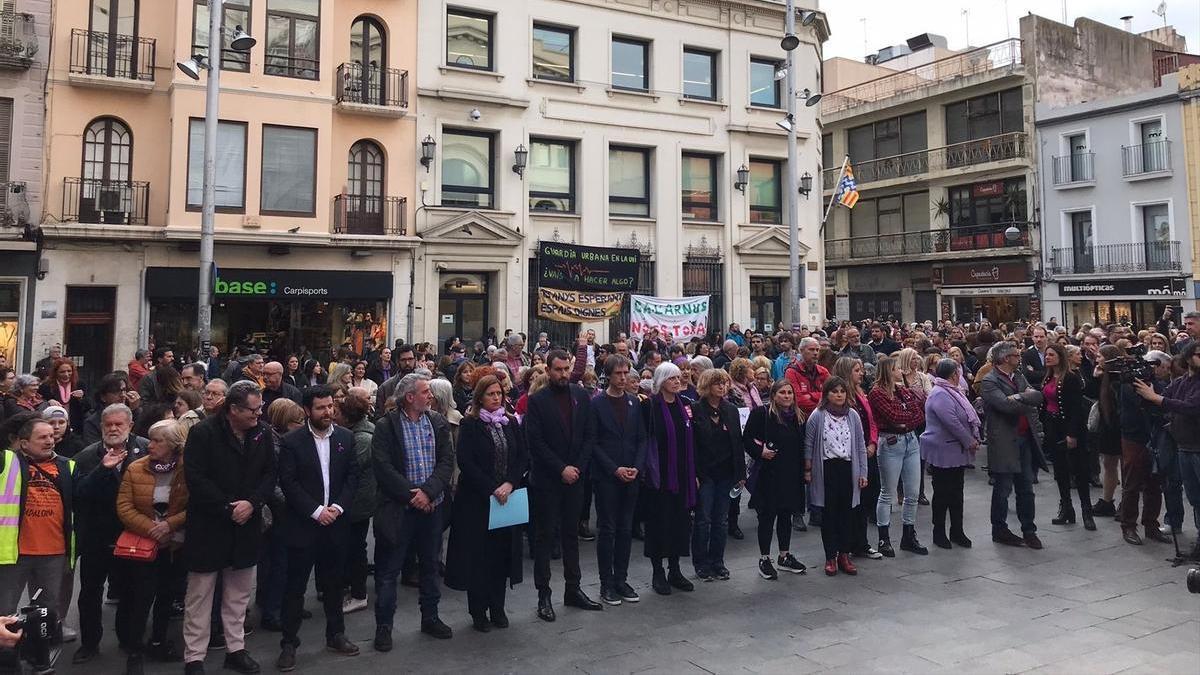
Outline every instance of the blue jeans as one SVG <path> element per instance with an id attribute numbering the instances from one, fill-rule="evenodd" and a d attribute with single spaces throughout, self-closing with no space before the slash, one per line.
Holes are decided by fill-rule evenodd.
<path id="1" fill-rule="evenodd" d="M 701 480 L 698 492 L 692 534 L 692 561 L 697 574 L 705 572 L 712 573 L 725 566 L 724 557 L 728 531 L 729 493 L 735 482 L 733 478 L 724 478 L 720 479 L 706 478 Z"/>
<path id="2" fill-rule="evenodd" d="M 919 443 L 915 433 L 910 432 L 899 436 L 881 433 L 878 446 L 878 464 L 880 475 L 880 491 L 876 507 L 876 519 L 879 526 L 890 527 L 891 504 L 897 491 L 898 482 L 902 477 L 904 490 L 902 510 L 902 524 L 915 526 L 918 492 L 921 482 L 921 473 Z M 887 443 L 889 438 L 897 438 L 894 444 Z"/>
<path id="3" fill-rule="evenodd" d="M 1009 494 L 1015 490 L 1016 494 L 1016 509 L 1022 532 L 1026 535 L 1036 533 L 1037 528 L 1034 522 L 1035 512 L 1035 499 L 1033 485 L 1032 449 L 1027 439 L 1018 439 L 1018 446 L 1022 471 L 1018 473 L 1003 473 L 991 472 L 994 481 L 991 505 L 991 518 L 993 535 L 1008 529 L 1007 519 Z"/>
<path id="4" fill-rule="evenodd" d="M 1163 522 L 1176 531 L 1180 531 L 1184 520 L 1183 489 L 1180 471 L 1179 455 L 1174 440 L 1170 436 L 1168 431 L 1164 429 L 1157 432 L 1153 440 L 1156 457 L 1155 470 L 1160 479 L 1165 507 Z"/>
<path id="5" fill-rule="evenodd" d="M 1195 526 L 1200 530 L 1200 452 L 1190 451 L 1178 451 L 1180 478 L 1189 503 L 1193 509 L 1193 517 Z"/>
<path id="6" fill-rule="evenodd" d="M 437 618 L 440 593 L 437 571 L 438 553 L 441 543 L 442 533 L 440 508 L 428 514 L 406 508 L 400 523 L 395 541 L 377 531 L 375 553 L 375 584 L 376 596 L 375 609 L 377 626 L 391 626 L 397 605 L 397 582 L 409 551 L 415 551 L 419 566 L 419 603 L 423 622 Z"/>

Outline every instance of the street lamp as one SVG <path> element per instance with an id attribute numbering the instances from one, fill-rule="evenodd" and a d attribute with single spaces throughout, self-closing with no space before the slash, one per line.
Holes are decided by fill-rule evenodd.
<path id="1" fill-rule="evenodd" d="M 215 187 L 216 178 L 215 163 L 219 114 L 220 69 L 223 50 L 222 41 L 226 33 L 223 24 L 223 0 L 209 0 L 209 27 L 207 60 L 194 56 L 176 66 L 194 80 L 199 80 L 199 70 L 206 67 L 209 72 L 206 86 L 204 162 L 198 281 L 197 333 L 201 354 L 207 353 L 211 342 L 212 294 L 212 277 L 214 253 Z M 241 26 L 237 26 L 229 45 L 234 51 L 246 52 L 255 46 L 256 40 L 244 31 Z M 216 67 L 212 67 L 215 58 Z"/>
<path id="2" fill-rule="evenodd" d="M 434 159 L 436 147 L 436 142 L 431 135 L 427 135 L 421 144 L 421 157 L 419 161 L 426 169 L 427 173 L 430 171 L 430 165 Z"/>
<path id="3" fill-rule="evenodd" d="M 528 151 L 522 143 L 514 152 L 515 162 L 511 169 L 523 179 L 523 175 L 528 162 Z"/>
<path id="4" fill-rule="evenodd" d="M 1011 225 L 1004 230 L 1004 235 L 1007 241 L 1011 243 L 1019 240 L 1021 236 L 1021 232 L 1015 225 Z"/>
<path id="5" fill-rule="evenodd" d="M 749 168 L 743 163 L 736 171 L 737 176 L 734 185 L 735 189 L 745 193 L 745 189 L 748 183 L 749 175 Z"/>
<path id="6" fill-rule="evenodd" d="M 800 180 L 799 193 L 807 199 L 808 198 L 812 188 L 812 175 L 806 171 L 802 176 Z"/>

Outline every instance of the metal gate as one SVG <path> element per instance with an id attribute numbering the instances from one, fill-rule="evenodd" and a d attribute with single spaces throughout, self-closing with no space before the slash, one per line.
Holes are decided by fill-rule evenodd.
<path id="1" fill-rule="evenodd" d="M 682 288 L 684 297 L 703 295 L 710 296 L 709 328 L 708 335 L 710 339 L 723 334 L 724 326 L 723 302 L 724 298 L 723 277 L 723 265 L 720 255 L 702 255 L 688 254 L 683 264 L 683 279 Z"/>
<path id="2" fill-rule="evenodd" d="M 547 333 L 550 343 L 553 347 L 565 349 L 569 352 L 573 352 L 576 338 L 582 325 L 576 323 L 556 321 L 539 317 L 537 310 L 538 282 L 540 277 L 539 256 L 535 254 L 529 260 L 528 283 L 528 300 L 529 320 L 528 345 L 532 346 L 536 342 L 539 332 Z"/>

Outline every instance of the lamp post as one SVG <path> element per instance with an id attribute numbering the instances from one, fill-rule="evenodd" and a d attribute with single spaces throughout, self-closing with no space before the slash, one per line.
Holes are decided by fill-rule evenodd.
<path id="1" fill-rule="evenodd" d="M 796 185 L 798 162 L 796 125 L 795 50 L 800 44 L 795 32 L 795 9 L 794 0 L 786 0 L 785 35 L 780 43 L 786 54 L 785 96 L 787 120 L 792 123 L 787 126 L 787 160 L 784 179 L 789 229 L 789 287 L 791 320 L 793 324 L 802 323 L 802 300 L 806 295 L 805 273 L 800 269 L 799 252 L 799 195 Z"/>

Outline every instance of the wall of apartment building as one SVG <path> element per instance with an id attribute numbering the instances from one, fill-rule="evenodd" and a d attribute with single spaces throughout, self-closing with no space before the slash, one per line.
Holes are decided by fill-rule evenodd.
<path id="1" fill-rule="evenodd" d="M 1200 215 L 1200 65 L 1192 65 L 1181 69 L 1178 74 L 1178 85 L 1181 102 L 1181 118 L 1183 133 L 1182 151 L 1185 167 L 1189 213 L 1194 215 Z M 1193 217 L 1190 230 L 1192 245 L 1191 255 L 1193 279 L 1200 279 L 1200 225 Z"/>

